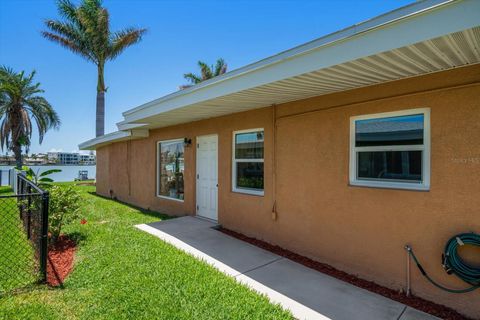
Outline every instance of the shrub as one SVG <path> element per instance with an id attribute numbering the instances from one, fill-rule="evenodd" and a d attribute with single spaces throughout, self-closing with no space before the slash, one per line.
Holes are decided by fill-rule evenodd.
<path id="1" fill-rule="evenodd" d="M 60 235 L 63 226 L 68 224 L 78 218 L 78 213 L 81 202 L 81 195 L 71 186 L 66 187 L 55 185 L 49 188 L 50 197 L 49 210 L 49 230 L 51 234 L 52 243 L 56 241 Z"/>

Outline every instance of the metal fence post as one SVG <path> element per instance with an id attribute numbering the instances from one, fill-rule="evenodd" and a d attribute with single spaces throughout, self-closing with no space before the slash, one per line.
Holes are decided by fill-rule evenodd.
<path id="1" fill-rule="evenodd" d="M 27 212 L 26 210 L 27 218 L 27 239 L 31 239 L 32 232 L 31 229 L 32 212 L 31 208 L 32 204 L 32 197 L 31 193 L 32 193 L 30 185 L 29 187 L 28 185 L 26 189 L 27 191 Z"/>
<path id="2" fill-rule="evenodd" d="M 49 201 L 49 192 L 45 190 L 42 194 L 42 210 L 41 214 L 42 218 L 42 223 L 40 243 L 40 263 L 41 281 L 46 283 L 47 277 L 47 266 L 48 244 L 48 223 Z"/>
<path id="3" fill-rule="evenodd" d="M 21 184 L 23 181 L 21 180 L 19 175 L 17 175 L 16 178 L 16 190 L 14 190 L 15 194 L 17 195 L 19 200 L 23 200 L 21 195 L 24 193 L 19 189 L 21 188 Z M 24 221 L 22 205 L 20 205 L 19 208 L 19 216 L 22 221 L 23 224 L 24 222 Z"/>

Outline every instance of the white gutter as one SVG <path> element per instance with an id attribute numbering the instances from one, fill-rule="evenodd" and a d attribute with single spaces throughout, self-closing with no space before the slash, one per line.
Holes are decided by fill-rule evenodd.
<path id="1" fill-rule="evenodd" d="M 289 50 L 251 64 L 189 88 L 168 95 L 122 113 L 126 119 L 116 125 L 121 129 L 125 129 L 134 122 L 175 109 L 284 79 L 393 49 L 474 27 L 480 25 L 480 1 L 474 0 L 424 0 L 393 11 Z"/>
<path id="2" fill-rule="evenodd" d="M 135 129 L 137 130 L 118 131 L 101 136 L 87 141 L 80 144 L 79 147 L 80 150 L 94 150 L 99 147 L 115 142 L 135 139 L 144 138 L 149 136 L 149 131 L 146 129 Z"/>

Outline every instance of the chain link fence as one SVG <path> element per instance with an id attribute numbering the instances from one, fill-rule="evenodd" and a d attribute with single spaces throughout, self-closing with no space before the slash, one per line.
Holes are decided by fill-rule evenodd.
<path id="1" fill-rule="evenodd" d="M 0 295 L 41 282 L 46 281 L 46 266 L 47 258 L 48 214 L 49 194 L 25 178 L 21 173 L 15 177 L 16 181 L 15 192 L 8 188 L 2 188 L 0 195 Z"/>

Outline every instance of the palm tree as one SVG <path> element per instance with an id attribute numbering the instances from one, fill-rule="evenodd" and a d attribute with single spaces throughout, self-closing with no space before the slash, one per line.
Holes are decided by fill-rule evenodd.
<path id="1" fill-rule="evenodd" d="M 26 76 L 24 72 L 16 73 L 12 69 L 2 66 L 0 70 L 0 140 L 2 151 L 5 147 L 13 151 L 16 161 L 16 167 L 20 169 L 22 166 L 22 146 L 28 151 L 30 144 L 33 126 L 32 125 L 32 118 L 36 124 L 39 135 L 39 143 L 41 144 L 46 133 L 50 128 L 58 129 L 60 122 L 58 115 L 47 100 L 38 94 L 45 92 L 40 87 L 40 83 L 34 83 L 33 79 L 35 75 L 35 71 Z"/>
<path id="2" fill-rule="evenodd" d="M 221 59 L 217 59 L 215 66 L 209 66 L 205 63 L 201 61 L 198 61 L 198 65 L 202 74 L 198 75 L 191 73 L 184 74 L 184 78 L 189 81 L 193 84 L 197 84 L 201 82 L 212 78 L 222 74 L 226 73 L 227 69 L 227 65 L 224 60 L 225 59 L 219 58 Z M 184 89 L 189 87 L 192 85 L 182 85 L 179 89 Z"/>
<path id="3" fill-rule="evenodd" d="M 110 32 L 109 14 L 106 8 L 102 8 L 102 0 L 82 0 L 78 7 L 68 0 L 59 0 L 57 3 L 59 13 L 64 21 L 52 20 L 46 20 L 45 23 L 49 31 L 43 31 L 42 34 L 45 38 L 57 43 L 77 54 L 96 65 L 98 73 L 96 107 L 96 136 L 104 135 L 105 104 L 105 93 L 107 90 L 104 79 L 104 68 L 106 61 L 113 60 L 118 56 L 128 47 L 140 41 L 146 29 L 127 28 L 123 30 L 115 32 Z"/>

